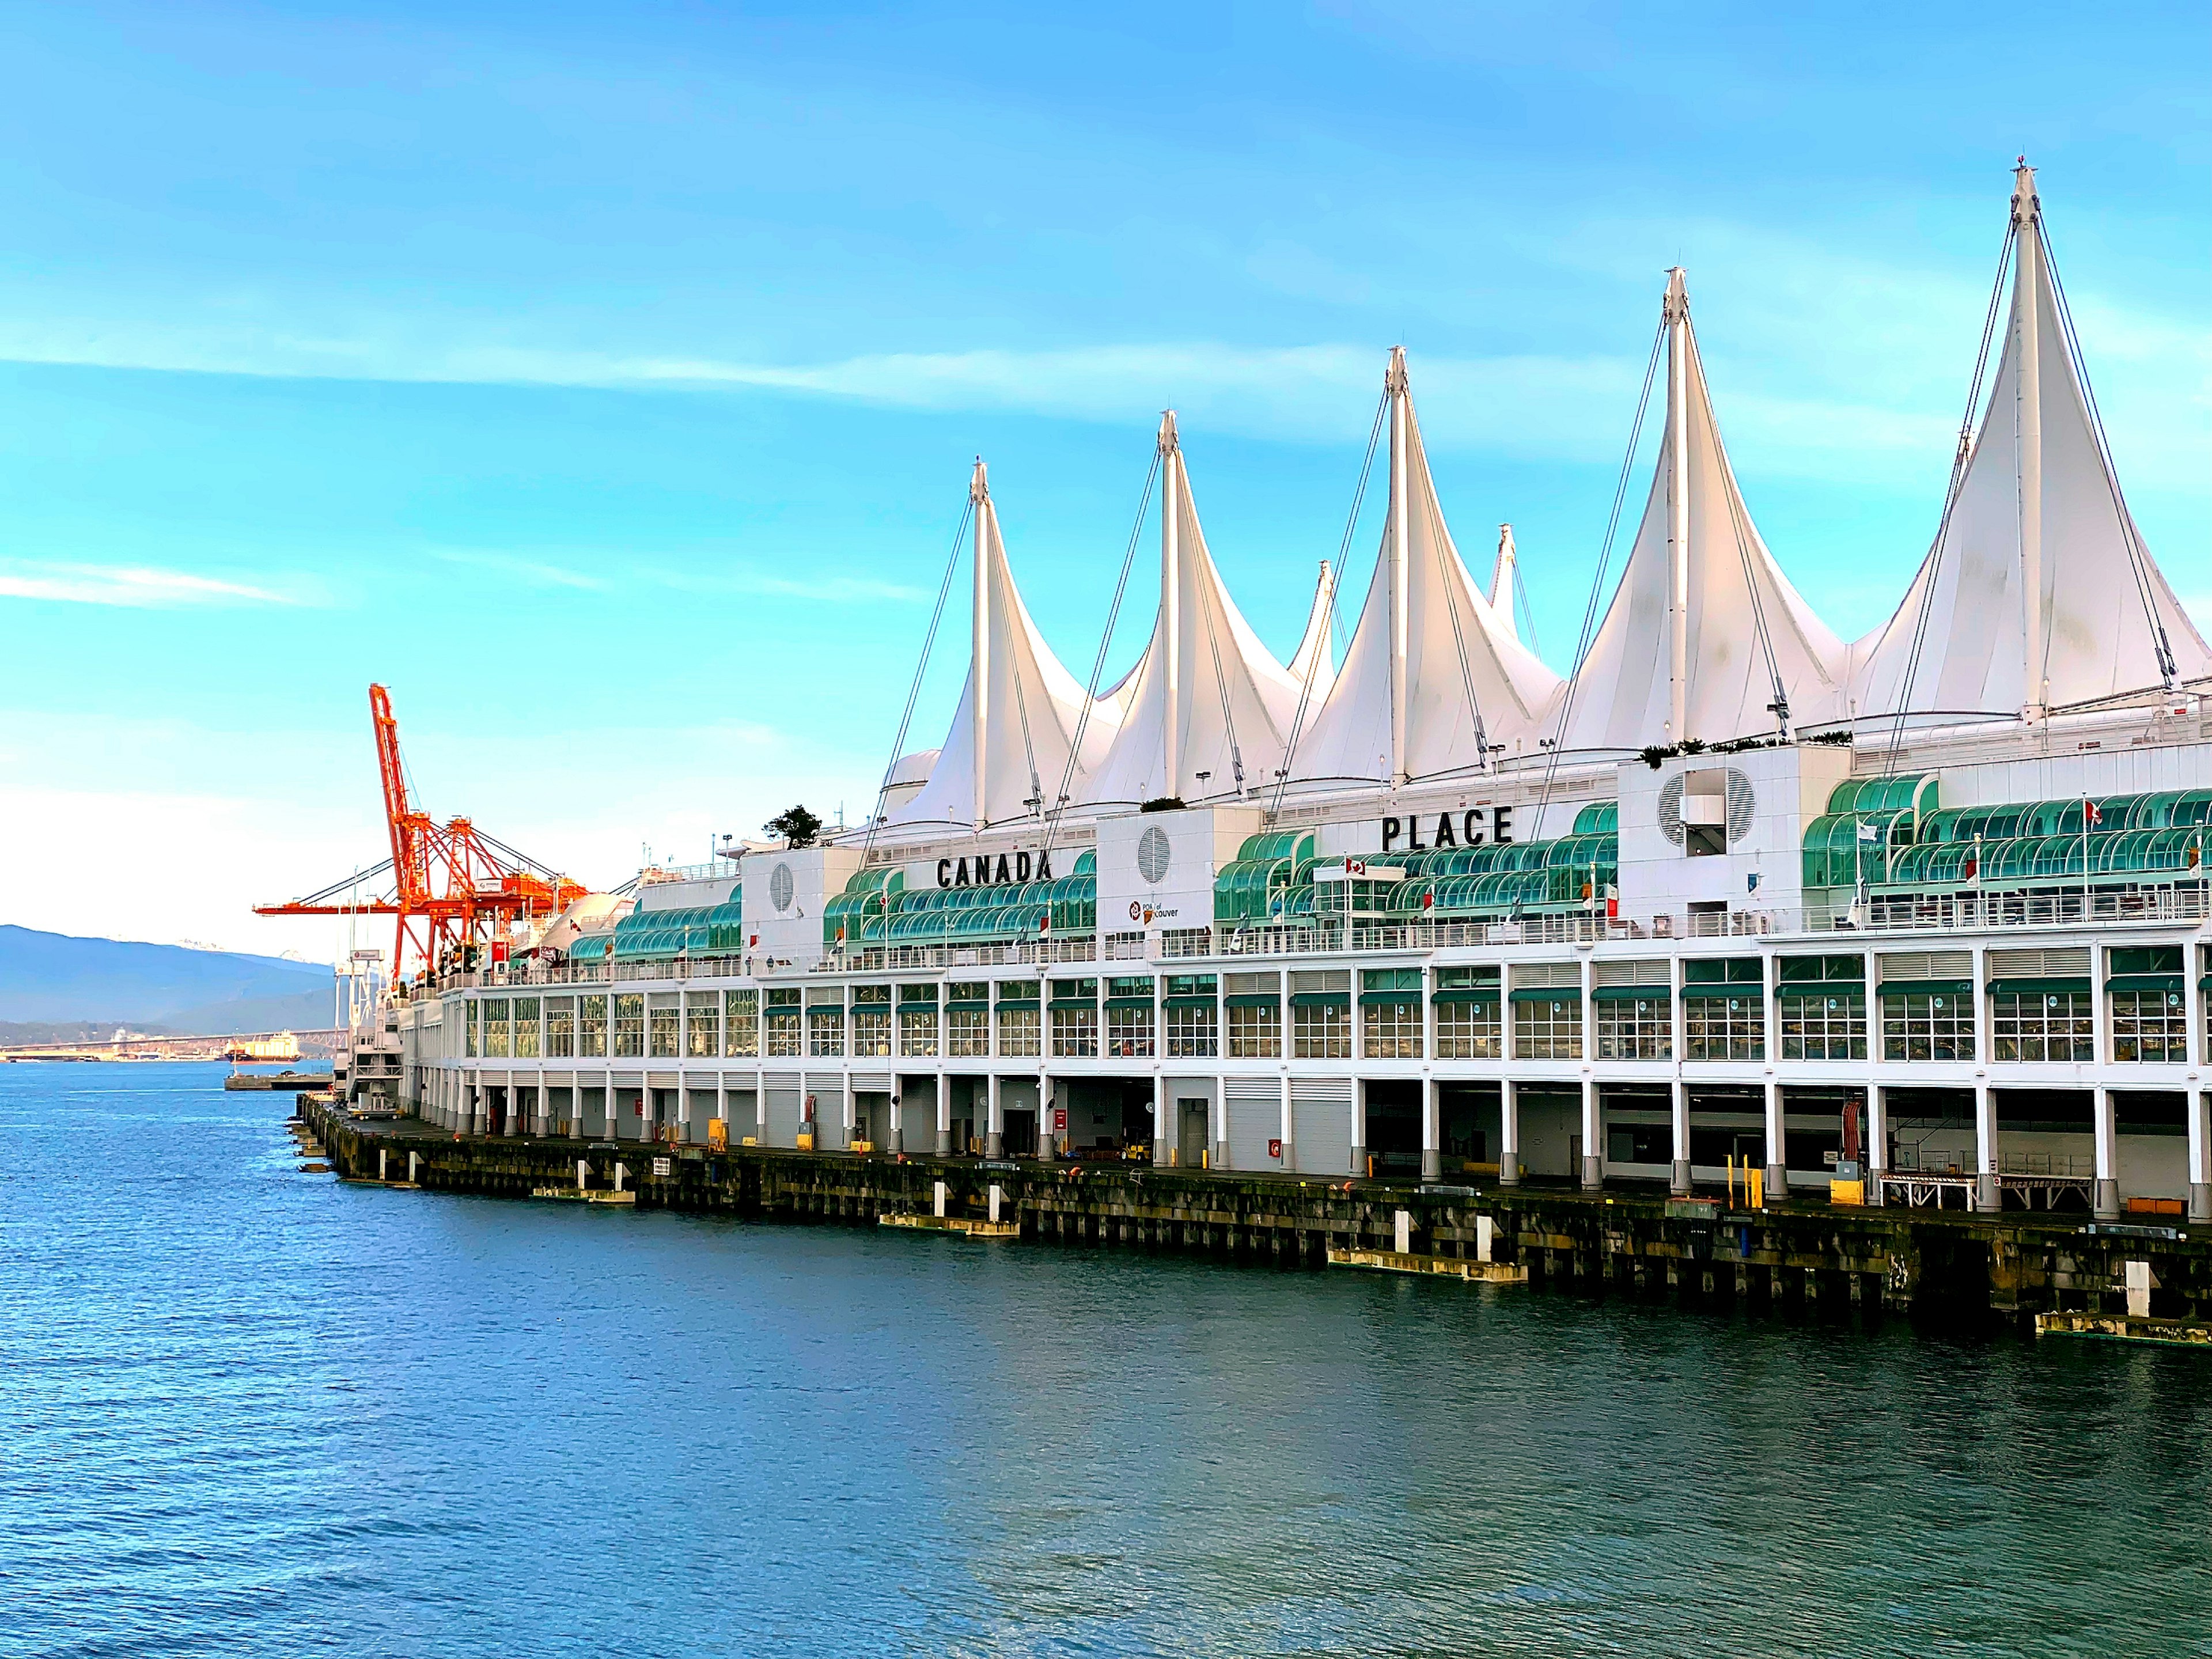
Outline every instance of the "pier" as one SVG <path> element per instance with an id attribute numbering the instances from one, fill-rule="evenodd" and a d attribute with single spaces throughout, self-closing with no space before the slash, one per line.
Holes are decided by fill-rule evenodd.
<path id="1" fill-rule="evenodd" d="M 667 1146 L 647 1142 L 478 1135 L 438 1129 L 416 1117 L 362 1122 L 336 1105 L 307 1099 L 300 1114 L 341 1176 L 447 1193 L 522 1199 L 555 1192 L 633 1195 L 635 1206 L 767 1222 L 878 1227 L 886 1217 L 961 1218 L 1010 1228 L 1023 1243 L 1176 1250 L 1260 1267 L 1395 1267 L 1469 1281 L 1524 1279 L 1530 1287 L 1851 1317 L 1903 1315 L 1955 1326 L 2010 1322 L 2029 1331 L 2037 1315 L 2130 1316 L 2194 1322 L 2212 1318 L 2212 1228 L 2094 1222 L 2043 1212 L 1978 1212 L 1784 1201 L 1757 1209 L 1670 1199 L 1664 1190 L 1604 1192 L 1221 1173 L 1150 1166 Z"/>

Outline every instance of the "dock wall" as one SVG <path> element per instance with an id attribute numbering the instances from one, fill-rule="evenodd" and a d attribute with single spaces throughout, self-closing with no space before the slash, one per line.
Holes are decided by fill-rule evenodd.
<path id="1" fill-rule="evenodd" d="M 300 1109 L 342 1177 L 372 1181 L 406 1179 L 428 1190 L 514 1199 L 575 1186 L 580 1159 L 595 1191 L 622 1182 L 639 1206 L 770 1222 L 873 1225 L 883 1213 L 930 1214 L 941 1181 L 949 1215 L 984 1217 L 994 1185 L 1023 1243 L 1190 1251 L 1254 1265 L 1317 1268 L 1332 1248 L 1474 1259 L 1524 1267 L 1532 1286 L 1860 1316 L 1900 1314 L 1944 1323 L 2029 1322 L 2037 1313 L 2127 1313 L 2128 1262 L 2149 1264 L 2151 1313 L 2162 1317 L 2212 1318 L 2212 1229 L 2085 1223 L 2076 1217 L 1976 1214 L 1802 1203 L 1751 1211 L 1635 1194 L 1460 1188 L 1180 1171 L 1141 1164 L 1003 1163 L 943 1158 L 459 1135 L 408 1121 L 365 1124 L 323 1103 L 303 1102 Z"/>

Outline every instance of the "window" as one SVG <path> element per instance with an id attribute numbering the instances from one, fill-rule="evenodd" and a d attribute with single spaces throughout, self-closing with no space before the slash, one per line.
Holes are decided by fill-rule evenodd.
<path id="1" fill-rule="evenodd" d="M 1781 1058 L 1787 1060 L 1843 1060 L 1867 1059 L 1867 1003 L 1861 987 L 1835 987 L 1815 994 L 1816 988 L 1784 982 L 1779 988 L 1777 1008 L 1781 1036 Z"/>
<path id="2" fill-rule="evenodd" d="M 1097 1053 L 1097 1012 L 1094 1005 L 1055 1006 L 1051 1009 L 1053 1054 L 1057 1057 L 1094 1057 Z"/>
<path id="3" fill-rule="evenodd" d="M 689 999 L 686 1009 L 686 1055 L 692 1058 L 712 1058 L 718 1053 L 720 1047 L 718 1025 L 719 998 L 710 993 L 693 995 Z"/>
<path id="4" fill-rule="evenodd" d="M 938 1053 L 939 1019 L 937 1008 L 933 1002 L 927 1005 L 902 1006 L 899 1012 L 899 1042 L 901 1054 L 916 1057 L 933 1057 Z"/>
<path id="5" fill-rule="evenodd" d="M 1885 989 L 1881 996 L 1884 1059 L 1893 1060 L 1972 1060 L 1976 1054 L 1972 997 L 1967 990 L 1892 993 Z"/>
<path id="6" fill-rule="evenodd" d="M 851 1023 L 852 1053 L 856 1057 L 883 1058 L 891 1054 L 891 1011 L 886 1004 L 859 1004 L 852 1010 Z"/>
<path id="7" fill-rule="evenodd" d="M 1685 1057 L 1688 1060 L 1759 1060 L 1765 1056 L 1765 1011 L 1763 990 L 1747 985 L 1727 995 L 1707 990 L 1693 995 L 1686 988 L 1682 1000 Z"/>
<path id="8" fill-rule="evenodd" d="M 1218 1013 L 1212 1002 L 1193 1002 L 1170 1003 L 1164 1011 L 1166 1054 L 1170 1057 L 1212 1057 L 1218 1053 Z"/>
<path id="9" fill-rule="evenodd" d="M 1228 1010 L 1229 1034 L 1229 1057 L 1243 1059 L 1273 1059 L 1280 1057 L 1282 1046 L 1282 1018 L 1280 1000 L 1271 998 L 1263 1004 L 1256 1001 L 1232 1001 Z"/>
<path id="10" fill-rule="evenodd" d="M 1106 1013 L 1107 1054 L 1122 1057 L 1150 1057 L 1154 1050 L 1153 981 L 1146 977 L 1119 977 L 1109 980 Z"/>
<path id="11" fill-rule="evenodd" d="M 1997 992 L 1990 996 L 1990 1013 L 1995 1059 L 1999 1061 L 2087 1061 L 2094 1059 L 2093 997 L 2087 988 L 2076 991 Z"/>
<path id="12" fill-rule="evenodd" d="M 649 1033 L 649 1054 L 655 1058 L 677 1058 L 681 1051 L 680 1026 L 681 1018 L 680 997 L 676 994 L 652 994 L 648 1000 Z"/>
<path id="13" fill-rule="evenodd" d="M 1011 1007 L 1002 1006 L 998 1010 L 999 1034 L 999 1051 L 1001 1057 L 1018 1058 L 1039 1056 L 1041 1045 L 1040 1012 L 1036 1006 Z"/>
<path id="14" fill-rule="evenodd" d="M 757 991 L 730 991 L 724 993 L 724 1053 L 732 1057 L 758 1057 L 759 1038 Z"/>
<path id="15" fill-rule="evenodd" d="M 481 1051 L 481 1002 L 472 999 L 466 1003 L 465 1054 L 469 1057 L 477 1056 Z"/>
<path id="16" fill-rule="evenodd" d="M 1417 1001 L 1364 1005 L 1362 1047 L 1365 1057 L 1376 1059 L 1419 1059 L 1422 1054 L 1423 1038 L 1421 1010 Z"/>
<path id="17" fill-rule="evenodd" d="M 608 1054 L 609 1023 L 609 999 L 605 994 L 584 996 L 580 1000 L 578 1053 L 580 1058 L 605 1058 Z"/>
<path id="18" fill-rule="evenodd" d="M 507 999 L 486 1000 L 485 1005 L 485 1044 L 483 1053 L 489 1057 L 507 1057 L 511 1054 L 510 1005 Z"/>
<path id="19" fill-rule="evenodd" d="M 645 1017 L 644 996 L 641 994 L 618 994 L 612 998 L 613 1009 L 612 1053 L 617 1058 L 642 1058 L 644 1051 Z"/>
<path id="20" fill-rule="evenodd" d="M 988 1007 L 962 1006 L 946 1009 L 945 1034 L 948 1055 L 955 1057 L 981 1057 L 989 1054 L 989 1017 Z"/>
<path id="21" fill-rule="evenodd" d="M 2180 1063 L 2187 1060 L 2185 993 L 2179 990 L 2115 990 L 2108 993 L 2113 1048 L 2114 1062 Z"/>
<path id="22" fill-rule="evenodd" d="M 768 990 L 763 1023 L 763 1050 L 767 1056 L 779 1058 L 799 1057 L 802 1046 L 800 992 L 795 988 Z"/>
<path id="23" fill-rule="evenodd" d="M 1502 1026 L 1499 1006 L 1493 986 L 1489 1000 L 1438 1000 L 1435 1009 L 1437 1059 L 1497 1059 L 1502 1055 Z"/>
<path id="24" fill-rule="evenodd" d="M 1602 1060 L 1662 1060 L 1673 1058 L 1671 990 L 1662 986 L 1633 996 L 1602 996 L 1593 1002 L 1596 1058 Z"/>
<path id="25" fill-rule="evenodd" d="M 515 998 L 514 1006 L 513 1052 L 517 1058 L 538 1058 L 541 1052 L 540 998 Z"/>
<path id="26" fill-rule="evenodd" d="M 1302 1059 L 1349 1059 L 1352 1054 L 1352 1026 L 1349 998 L 1340 1000 L 1300 1001 L 1294 1006 L 1292 1022 L 1292 1057 Z"/>
<path id="27" fill-rule="evenodd" d="M 811 1007 L 807 1012 L 808 1054 L 813 1057 L 841 1057 L 844 1052 L 845 1031 L 845 1011 L 842 1004 Z"/>
<path id="28" fill-rule="evenodd" d="M 1556 994 L 1516 995 L 1513 1003 L 1514 1046 L 1516 1059 L 1580 1060 L 1583 1053 L 1582 1006 L 1579 994 L 1562 990 Z"/>
<path id="29" fill-rule="evenodd" d="M 546 1030 L 545 1052 L 548 1058 L 569 1059 L 576 1055 L 576 999 L 572 996 L 546 1000 Z"/>

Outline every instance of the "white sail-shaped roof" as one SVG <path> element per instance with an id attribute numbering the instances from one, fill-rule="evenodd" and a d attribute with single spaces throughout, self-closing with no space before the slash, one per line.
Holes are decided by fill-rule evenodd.
<path id="1" fill-rule="evenodd" d="M 1164 417 L 1159 435 L 1162 515 L 1159 609 L 1152 637 L 1123 695 L 1121 720 L 1110 749 L 1077 799 L 1087 805 L 1137 804 L 1169 796 L 1191 801 L 1232 798 L 1273 780 L 1296 711 L 1301 684 L 1268 653 L 1231 600 L 1211 558 L 1200 522 L 1172 413 Z"/>
<path id="2" fill-rule="evenodd" d="M 1683 272 L 1671 270 L 1664 301 L 1668 372 L 1666 422 L 1646 507 L 1610 607 L 1562 701 L 1565 718 L 1558 742 L 1566 750 L 1629 751 L 1691 740 L 1710 743 L 1778 730 L 1778 677 L 1794 722 L 1810 723 L 1839 716 L 1844 649 L 1784 577 L 1752 522 L 1723 448 L 1690 319 Z"/>
<path id="3" fill-rule="evenodd" d="M 1385 385 L 1390 398 L 1391 469 L 1389 508 L 1375 576 L 1329 696 L 1310 720 L 1291 767 L 1294 781 L 1370 781 L 1388 783 L 1472 770 L 1486 762 L 1480 744 L 1498 745 L 1534 733 L 1538 716 L 1559 686 L 1557 677 L 1516 640 L 1471 578 L 1449 535 L 1435 490 L 1408 388 L 1402 349 L 1394 349 Z"/>
<path id="4" fill-rule="evenodd" d="M 1520 638 L 1515 619 L 1514 578 L 1517 555 L 1510 523 L 1499 525 L 1499 536 L 1489 596 L 1491 605 L 1501 627 L 1516 641 Z"/>
<path id="5" fill-rule="evenodd" d="M 1089 776 L 1113 741 L 1115 708 L 1102 701 L 1083 719 L 1087 694 L 1050 652 L 1028 613 L 1011 575 L 984 466 L 979 460 L 970 485 L 975 526 L 971 665 L 952 724 L 921 792 L 890 816 L 891 823 L 984 826 L 1034 816 L 1054 806 L 1080 730 L 1083 752 L 1067 790 L 1072 799 L 1083 799 Z"/>
<path id="6" fill-rule="evenodd" d="M 2015 716 L 2165 690 L 2168 677 L 2183 683 L 2212 675 L 2212 656 L 2142 542 L 2111 470 L 2066 341 L 2064 316 L 2046 258 L 2032 169 L 2021 167 L 2013 198 L 2014 279 L 2002 358 L 1948 514 L 1911 588 L 1891 620 L 1854 647 L 1854 699 L 1860 715 Z M 2172 661 L 2160 664 L 2160 630 Z"/>
<path id="7" fill-rule="evenodd" d="M 1328 560 L 1321 562 L 1314 598 L 1304 633 L 1290 663 L 1291 676 L 1304 689 L 1310 678 L 1310 689 L 1304 693 L 1316 708 L 1332 685 L 1337 672 L 1331 635 L 1336 582 L 1335 574 Z"/>

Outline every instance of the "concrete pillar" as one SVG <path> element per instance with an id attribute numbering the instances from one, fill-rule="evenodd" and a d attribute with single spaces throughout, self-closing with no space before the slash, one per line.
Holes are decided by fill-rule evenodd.
<path id="1" fill-rule="evenodd" d="M 1000 1076 L 994 1072 L 988 1078 L 985 1131 L 983 1138 L 985 1157 L 994 1159 L 1003 1158 L 1005 1155 L 1004 1130 Z"/>
<path id="2" fill-rule="evenodd" d="M 2097 1220 L 2118 1220 L 2122 1210 L 2117 1176 L 2117 1135 L 2115 1110 L 2111 1089 L 2100 1086 L 2094 1091 L 2095 1177 L 2094 1214 Z"/>
<path id="3" fill-rule="evenodd" d="M 1166 1166 L 1170 1163 L 1180 1143 L 1180 1124 L 1170 1122 L 1168 1086 L 1164 1075 L 1156 1074 L 1153 1079 L 1154 1162 L 1156 1166 Z"/>
<path id="4" fill-rule="evenodd" d="M 1771 1077 L 1765 1083 L 1765 1192 L 1770 1202 L 1788 1197 L 1788 1188 L 1783 1094 L 1780 1083 Z"/>
<path id="5" fill-rule="evenodd" d="M 1516 1085 L 1510 1079 L 1502 1081 L 1500 1086 L 1501 1126 L 1498 1163 L 1500 1185 L 1515 1186 L 1520 1182 L 1520 1143 Z"/>
<path id="6" fill-rule="evenodd" d="M 1601 1116 L 1598 1088 L 1593 1078 L 1586 1073 L 1582 1079 L 1582 1134 L 1583 1152 L 1581 1185 L 1585 1191 L 1596 1191 L 1603 1187 L 1603 1158 Z"/>
<path id="7" fill-rule="evenodd" d="M 904 1103 L 908 1085 L 894 1072 L 885 1151 L 896 1156 L 904 1151 L 903 1126 L 908 1108 Z"/>
<path id="8" fill-rule="evenodd" d="M 1879 1206 L 1883 1202 L 1881 1182 L 1888 1169 L 1887 1090 L 1884 1085 L 1874 1082 L 1867 1086 L 1868 1127 L 1866 1149 L 1867 1177 L 1866 1194 L 1868 1203 Z"/>
<path id="9" fill-rule="evenodd" d="M 1687 1198 L 1690 1194 L 1690 1085 L 1678 1077 L 1674 1081 L 1674 1098 L 1668 1103 L 1674 1146 L 1674 1163 L 1668 1175 L 1667 1189 L 1679 1198 Z"/>
<path id="10" fill-rule="evenodd" d="M 1058 1152 L 1057 1138 L 1054 1128 L 1055 1105 L 1053 1084 L 1048 1073 L 1041 1071 L 1038 1079 L 1038 1156 L 1048 1160 L 1056 1158 Z"/>
<path id="11" fill-rule="evenodd" d="M 2212 1222 L 2212 1092 L 2192 1089 L 2188 1096 L 2189 1219 L 2193 1223 Z"/>
<path id="12" fill-rule="evenodd" d="M 1997 1175 L 1997 1143 L 1993 1090 L 1985 1079 L 1978 1078 L 1975 1084 L 1976 1173 L 1976 1208 L 1984 1213 L 1995 1213 L 2001 1209 L 2001 1193 Z"/>
<path id="13" fill-rule="evenodd" d="M 1365 1081 L 1355 1078 L 1352 1106 L 1353 1117 L 1350 1157 L 1351 1173 L 1357 1176 L 1364 1176 L 1367 1174 L 1366 1115 Z M 1355 1036 L 1354 1054 L 1360 1052 Z M 1355 997 L 1354 1008 L 1356 1023 L 1358 1004 Z"/>
<path id="14" fill-rule="evenodd" d="M 938 1079 L 938 1092 L 936 1118 L 935 1152 L 939 1157 L 950 1156 L 953 1150 L 951 1135 L 949 1077 L 941 1073 Z"/>
<path id="15" fill-rule="evenodd" d="M 1211 1166 L 1217 1170 L 1226 1170 L 1231 1166 L 1226 1109 L 1225 1089 L 1218 1073 L 1209 1083 L 1209 1116 L 1212 1127 Z"/>
<path id="16" fill-rule="evenodd" d="M 1441 1181 L 1442 1168 L 1439 1085 L 1432 1075 L 1425 1075 L 1422 1079 L 1422 1133 L 1421 1178 L 1425 1183 Z"/>
<path id="17" fill-rule="evenodd" d="M 1280 1141 L 1282 1151 L 1280 1162 L 1282 1169 L 1288 1170 L 1296 1168 L 1296 1158 L 1293 1135 L 1293 1118 L 1291 1085 L 1289 1074 L 1286 1070 L 1280 1077 Z"/>

